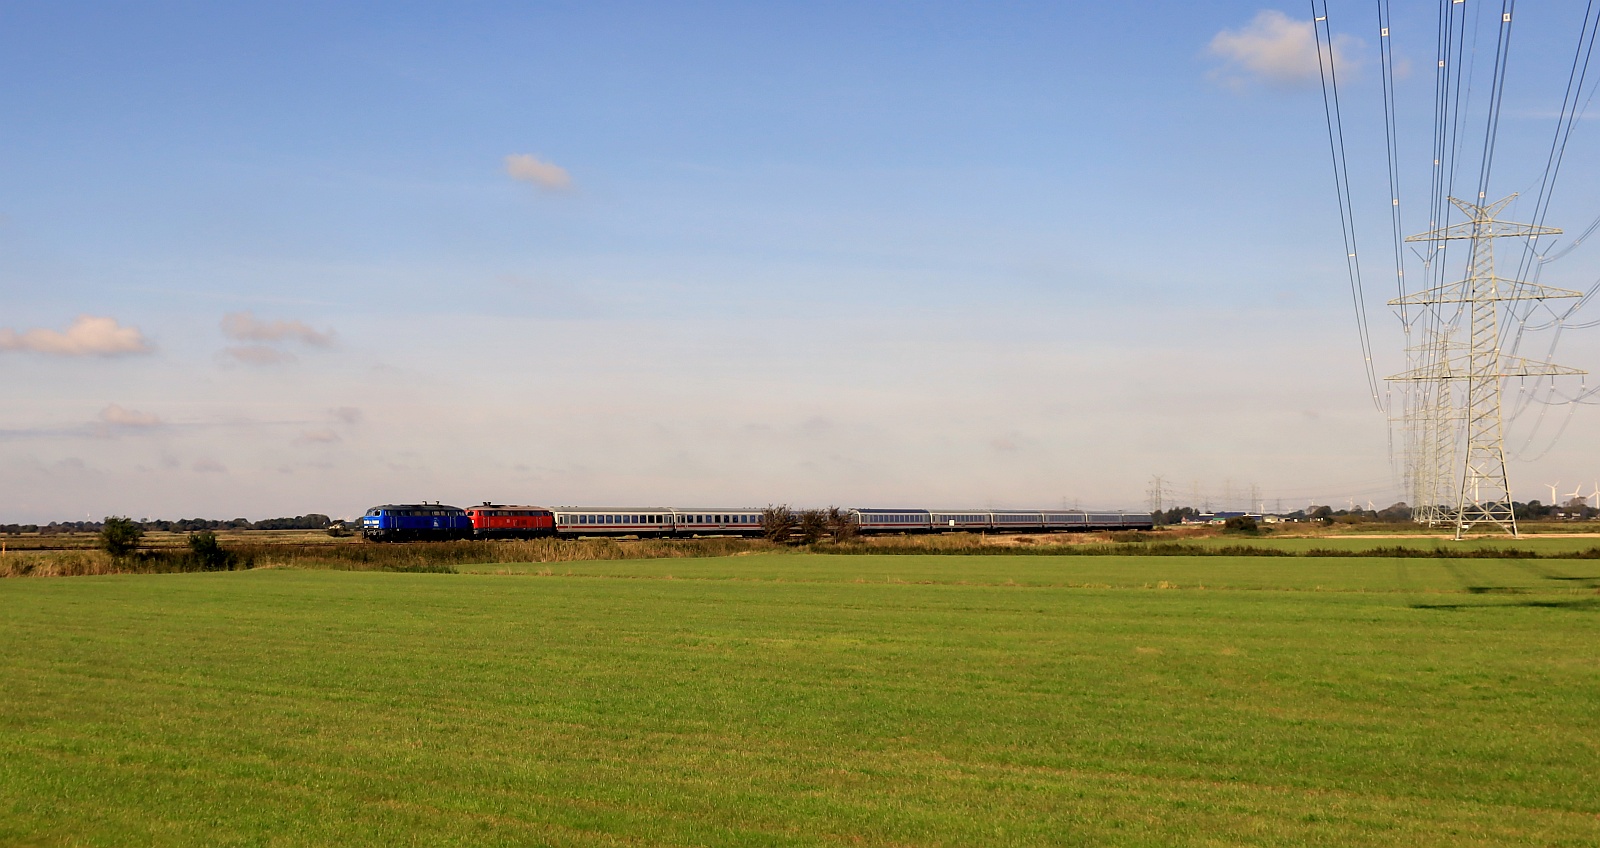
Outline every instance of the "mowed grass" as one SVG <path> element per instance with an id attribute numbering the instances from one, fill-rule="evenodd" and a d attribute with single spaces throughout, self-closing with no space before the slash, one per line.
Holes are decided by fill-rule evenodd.
<path id="1" fill-rule="evenodd" d="M 1397 547 L 1427 551 L 1462 551 L 1501 550 L 1527 551 L 1545 555 L 1580 552 L 1600 548 L 1600 538 L 1572 535 L 1538 535 L 1526 534 L 1521 537 L 1493 536 L 1470 538 L 1458 542 L 1449 537 L 1431 536 L 1364 537 L 1359 535 L 1298 537 L 1216 535 L 1182 540 L 1187 543 L 1213 547 L 1237 545 L 1288 551 L 1297 553 L 1314 550 L 1358 552 Z"/>
<path id="2" fill-rule="evenodd" d="M 548 844 L 553 845 L 1492 845 L 1600 843 L 1600 561 L 761 555 L 712 559 L 481 567 L 523 574 L 396 574 L 281 570 L 0 581 L 0 845 Z"/>

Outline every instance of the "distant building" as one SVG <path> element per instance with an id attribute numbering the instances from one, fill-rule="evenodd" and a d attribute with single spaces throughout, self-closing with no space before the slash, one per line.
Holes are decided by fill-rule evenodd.
<path id="1" fill-rule="evenodd" d="M 1218 512 L 1206 513 L 1184 517 L 1181 523 L 1198 525 L 1202 524 L 1221 525 L 1231 518 L 1242 517 L 1248 517 L 1259 521 L 1264 519 L 1261 514 L 1241 511 L 1216 511 Z"/>

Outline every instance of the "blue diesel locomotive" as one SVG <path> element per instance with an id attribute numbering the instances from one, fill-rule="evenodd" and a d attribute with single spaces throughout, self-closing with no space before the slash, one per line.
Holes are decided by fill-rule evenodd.
<path id="1" fill-rule="evenodd" d="M 366 539 L 377 541 L 438 540 L 471 537 L 473 529 L 471 520 L 464 509 L 437 503 L 390 504 L 373 507 L 366 512 L 361 521 L 362 531 Z"/>

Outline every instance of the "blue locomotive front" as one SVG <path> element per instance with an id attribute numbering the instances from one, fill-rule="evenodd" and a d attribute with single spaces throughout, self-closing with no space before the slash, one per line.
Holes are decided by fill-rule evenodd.
<path id="1" fill-rule="evenodd" d="M 470 537 L 472 533 L 471 519 L 462 508 L 447 505 L 425 504 L 392 504 L 373 507 L 366 512 L 362 519 L 362 532 L 367 539 L 375 541 L 397 541 L 415 539 L 449 539 Z"/>

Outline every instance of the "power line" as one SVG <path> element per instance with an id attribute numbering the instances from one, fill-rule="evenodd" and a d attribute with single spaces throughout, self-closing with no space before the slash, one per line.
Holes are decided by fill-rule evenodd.
<path id="1" fill-rule="evenodd" d="M 1360 269 L 1351 195 L 1349 187 L 1348 170 L 1342 118 L 1338 98 L 1338 88 L 1331 34 L 1329 30 L 1326 0 L 1321 0 L 1319 13 L 1319 0 L 1311 0 L 1314 33 L 1316 37 L 1318 58 L 1330 152 L 1333 162 L 1336 194 L 1346 255 L 1346 263 L 1361 350 L 1372 402 L 1380 412 L 1384 409 L 1374 368 Z"/>

